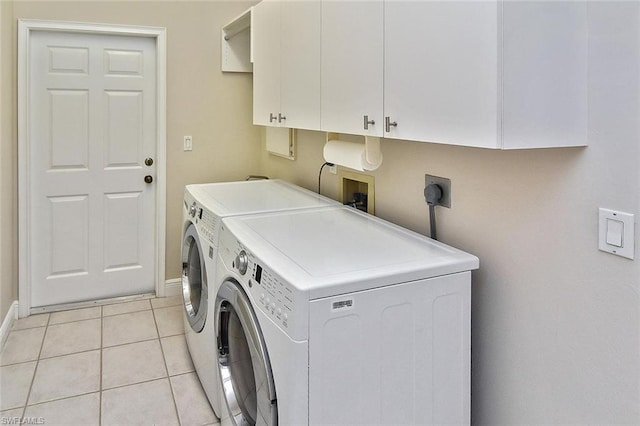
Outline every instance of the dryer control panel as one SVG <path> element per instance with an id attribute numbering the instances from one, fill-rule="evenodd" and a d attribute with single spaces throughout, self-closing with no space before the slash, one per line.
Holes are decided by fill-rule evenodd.
<path id="1" fill-rule="evenodd" d="M 187 191 L 186 190 L 183 203 L 184 207 L 183 217 L 195 224 L 200 236 L 206 238 L 209 242 L 215 246 L 217 246 L 217 239 L 218 235 L 217 230 L 217 225 L 219 218 L 206 208 Z"/>
<path id="2" fill-rule="evenodd" d="M 198 228 L 202 235 L 204 235 L 210 243 L 211 242 L 215 246 L 217 246 L 216 223 L 217 219 L 215 215 L 209 211 L 200 207 L 199 213 L 199 217 L 197 221 Z"/>

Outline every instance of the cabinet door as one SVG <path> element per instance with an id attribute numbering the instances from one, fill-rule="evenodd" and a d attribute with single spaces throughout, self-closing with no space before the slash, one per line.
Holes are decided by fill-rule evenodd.
<path id="1" fill-rule="evenodd" d="M 503 46 L 504 58 L 503 149 L 587 145 L 587 81 L 588 59 L 587 2 L 578 1 L 546 2 L 505 2 L 503 6 L 504 36 Z"/>
<path id="2" fill-rule="evenodd" d="M 345 133 L 382 136 L 383 122 L 382 106 L 383 102 L 383 1 L 329 1 L 322 1 L 322 18 L 321 117 L 323 130 Z M 375 125 L 369 125 L 369 130 L 364 130 L 364 115 L 375 121 Z"/>
<path id="3" fill-rule="evenodd" d="M 277 120 L 270 120 L 271 115 L 277 116 L 280 111 L 280 16 L 281 2 L 268 0 L 261 2 L 254 7 L 252 27 L 254 44 L 253 49 L 254 60 L 253 77 L 253 123 L 259 125 L 278 125 Z"/>
<path id="4" fill-rule="evenodd" d="M 282 2 L 281 23 L 281 113 L 287 118 L 282 122 L 283 126 L 295 128 L 316 130 L 320 130 L 320 70 L 321 4 L 319 0 Z"/>
<path id="5" fill-rule="evenodd" d="M 500 60 L 498 52 L 498 3 L 491 1 L 401 1 L 385 1 L 385 17 L 384 104 L 385 116 L 398 123 L 384 137 L 483 147 L 497 147 L 499 126 L 498 115 L 499 99 L 498 84 Z"/>

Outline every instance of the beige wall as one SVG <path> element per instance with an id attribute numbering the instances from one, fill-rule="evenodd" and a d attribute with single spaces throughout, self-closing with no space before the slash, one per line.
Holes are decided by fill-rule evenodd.
<path id="1" fill-rule="evenodd" d="M 638 3 L 615 4 L 603 2 L 591 4 L 589 147 L 585 148 L 535 150 L 506 152 L 384 139 L 382 147 L 385 162 L 375 173 L 376 215 L 424 234 L 428 233 L 428 209 L 423 197 L 424 173 L 447 177 L 452 179 L 452 209 L 438 208 L 438 235 L 442 241 L 479 256 L 481 269 L 473 273 L 472 314 L 472 416 L 474 424 L 640 423 L 640 258 L 633 261 L 597 251 L 598 207 L 617 209 L 640 216 L 639 70 Z M 263 174 L 284 178 L 315 190 L 322 157 L 324 133 L 298 132 L 298 158 L 293 162 L 262 153 Z M 337 196 L 337 179 L 325 168 L 322 187 L 324 195 Z"/>
<path id="2" fill-rule="evenodd" d="M 13 79 L 14 71 L 12 50 L 15 40 L 12 28 L 13 1 L 0 1 L 0 322 L 4 319 L 13 300 L 17 299 L 17 293 L 15 260 L 16 246 L 15 242 L 16 231 L 15 200 L 16 196 L 15 181 L 15 157 L 17 150 L 14 137 L 14 120 L 15 114 L 14 107 L 15 103 Z"/>
<path id="3" fill-rule="evenodd" d="M 6 85 L 5 70 L 15 68 L 16 40 L 4 40 L 4 35 L 17 33 L 17 19 L 40 19 L 167 27 L 167 214 L 166 279 L 178 278 L 180 274 L 181 209 L 184 184 L 199 182 L 237 180 L 258 172 L 259 164 L 257 152 L 260 132 L 251 124 L 252 74 L 224 73 L 220 72 L 220 28 L 256 2 L 236 1 L 171 1 L 147 2 L 73 1 L 69 2 L 51 1 L 35 2 L 18 0 L 14 3 L 12 11 L 7 2 L 2 1 L 3 67 L 2 103 L 9 111 L 2 110 L 3 143 L 2 148 L 2 239 L 3 243 L 2 272 L 2 310 L 3 316 L 9 303 L 17 297 L 17 259 L 4 254 L 7 246 L 12 253 L 10 244 L 4 236 L 16 227 L 9 219 L 16 206 L 11 194 L 17 192 L 16 172 L 10 168 L 16 161 L 17 150 L 15 141 L 4 136 L 16 126 L 15 110 L 7 97 L 16 80 Z M 183 135 L 192 135 L 194 148 L 192 152 L 182 151 Z M 5 56 L 5 46 L 13 47 L 13 58 Z"/>

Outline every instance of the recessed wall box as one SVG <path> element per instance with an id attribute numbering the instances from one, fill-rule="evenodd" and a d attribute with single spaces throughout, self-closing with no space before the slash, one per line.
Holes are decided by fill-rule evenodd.
<path id="1" fill-rule="evenodd" d="M 372 176 L 339 168 L 338 171 L 338 176 L 340 200 L 343 204 L 352 206 L 373 215 L 375 214 L 375 202 L 374 177 Z"/>

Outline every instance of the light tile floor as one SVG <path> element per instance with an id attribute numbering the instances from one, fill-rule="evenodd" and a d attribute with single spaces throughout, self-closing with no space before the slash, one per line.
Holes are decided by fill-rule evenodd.
<path id="1" fill-rule="evenodd" d="M 183 326 L 181 301 L 179 297 L 159 298 L 52 313 L 35 315 L 16 321 L 0 354 L 0 424 L 36 423 L 54 425 L 204 425 L 218 424 L 196 375 L 186 344 Z"/>

